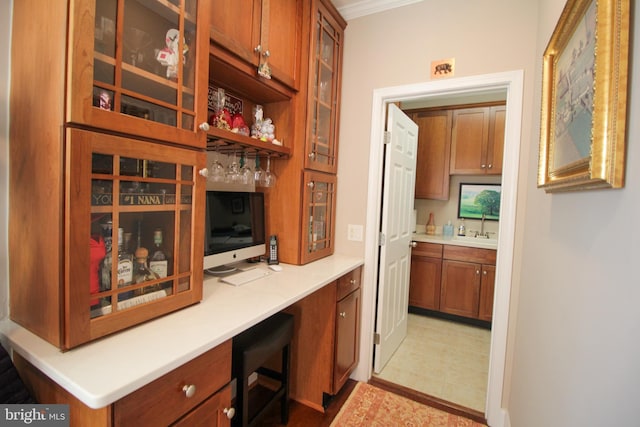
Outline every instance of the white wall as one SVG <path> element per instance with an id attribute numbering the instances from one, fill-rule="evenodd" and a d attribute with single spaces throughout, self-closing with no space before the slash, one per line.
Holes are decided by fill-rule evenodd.
<path id="1" fill-rule="evenodd" d="M 640 235 L 635 224 L 640 214 L 640 153 L 637 142 L 640 137 L 640 125 L 637 120 L 628 120 L 627 125 L 627 140 L 626 187 L 621 190 L 607 190 L 549 195 L 536 188 L 537 141 L 539 136 L 537 127 L 526 142 L 530 153 L 527 181 L 528 195 L 516 337 L 509 406 L 512 426 L 517 427 L 558 426 L 623 426 L 638 425 L 638 385 L 640 381 L 640 313 L 640 282 L 633 267 L 640 258 Z M 541 0 L 537 56 L 541 58 L 564 4 L 562 0 Z M 640 95 L 637 90 L 640 79 L 631 79 L 628 118 L 640 115 Z M 640 33 L 636 32 L 635 38 L 631 43 L 635 48 L 630 58 L 638 58 L 640 54 Z M 535 75 L 536 93 L 540 90 L 541 66 L 537 66 Z M 630 21 L 640 22 L 637 7 Z M 540 99 L 536 97 L 533 112 L 539 112 Z M 534 114 L 534 121 L 538 121 L 540 115 Z"/>
<path id="2" fill-rule="evenodd" d="M 11 35 L 12 0 L 0 2 L 0 119 L 0 321 L 8 316 L 8 215 L 8 172 L 9 164 L 8 141 L 9 99 L 9 79 Z"/>

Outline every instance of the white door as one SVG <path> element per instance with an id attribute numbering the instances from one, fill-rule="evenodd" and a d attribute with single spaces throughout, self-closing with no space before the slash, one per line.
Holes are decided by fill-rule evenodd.
<path id="1" fill-rule="evenodd" d="M 380 248 L 380 263 L 378 285 L 376 332 L 379 338 L 375 345 L 374 371 L 379 374 L 383 368 L 406 336 L 407 328 L 409 280 L 412 234 L 412 213 L 414 205 L 414 195 L 418 126 L 395 105 L 389 103 L 387 115 L 387 130 L 390 134 L 385 150 Z"/>

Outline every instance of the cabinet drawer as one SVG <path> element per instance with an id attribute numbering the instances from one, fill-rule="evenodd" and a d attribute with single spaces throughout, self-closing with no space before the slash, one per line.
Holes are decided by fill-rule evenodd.
<path id="1" fill-rule="evenodd" d="M 411 252 L 412 256 L 421 256 L 433 258 L 442 258 L 443 254 L 443 245 L 439 244 L 430 243 L 422 242 L 415 242 L 417 245 L 413 248 Z"/>
<path id="2" fill-rule="evenodd" d="M 495 265 L 496 261 L 496 250 L 450 245 L 444 245 L 443 257 L 444 259 L 485 264 Z"/>
<path id="3" fill-rule="evenodd" d="M 168 425 L 175 421 L 213 394 L 230 381 L 231 373 L 231 340 L 226 342 L 168 373 L 160 378 L 128 395 L 114 404 L 114 421 L 116 426 L 135 425 Z M 195 386 L 195 394 L 191 397 L 187 397 L 183 387 L 191 385 Z"/>
<path id="4" fill-rule="evenodd" d="M 230 425 L 230 421 L 225 410 L 231 406 L 231 383 L 212 396 L 199 406 L 188 414 L 178 422 L 172 425 L 172 427 L 221 427 Z"/>
<path id="5" fill-rule="evenodd" d="M 337 290 L 337 301 L 341 300 L 348 295 L 354 290 L 359 288 L 361 283 L 362 271 L 362 267 L 359 267 L 346 274 L 338 279 Z"/>

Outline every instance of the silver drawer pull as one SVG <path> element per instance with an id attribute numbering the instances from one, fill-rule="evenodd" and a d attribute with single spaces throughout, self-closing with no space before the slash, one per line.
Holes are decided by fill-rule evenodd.
<path id="1" fill-rule="evenodd" d="M 188 399 L 194 396 L 196 392 L 196 386 L 192 384 L 190 385 L 184 385 L 182 389 Z"/>

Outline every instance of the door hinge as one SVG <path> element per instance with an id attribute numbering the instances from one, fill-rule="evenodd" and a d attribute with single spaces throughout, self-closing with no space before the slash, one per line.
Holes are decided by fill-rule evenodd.
<path id="1" fill-rule="evenodd" d="M 380 246 L 384 246 L 386 242 L 386 237 L 384 233 L 382 232 L 380 232 L 379 235 L 379 240 L 378 245 Z"/>
<path id="2" fill-rule="evenodd" d="M 389 131 L 384 131 L 383 136 L 383 144 L 385 145 L 390 143 L 391 141 L 391 132 Z"/>
<path id="3" fill-rule="evenodd" d="M 374 345 L 380 345 L 380 334 L 378 333 L 374 333 Z"/>

